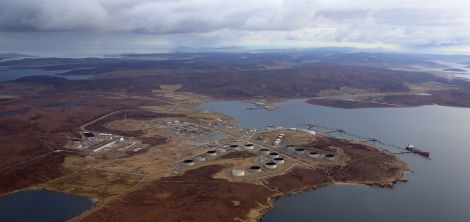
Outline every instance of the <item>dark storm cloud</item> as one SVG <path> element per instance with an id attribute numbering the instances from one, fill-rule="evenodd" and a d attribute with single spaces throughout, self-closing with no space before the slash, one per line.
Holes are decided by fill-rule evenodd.
<path id="1" fill-rule="evenodd" d="M 437 45 L 470 43 L 470 4 L 463 0 L 428 0 L 425 4 L 421 1 L 405 0 L 254 0 L 88 0 L 0 0 L 0 31 L 92 31 L 166 34 L 171 33 L 205 33 L 214 37 L 238 36 L 242 39 L 256 37 L 261 39 L 280 38 L 307 41 L 331 41 L 372 42 L 405 45 L 425 45 L 432 44 Z"/>

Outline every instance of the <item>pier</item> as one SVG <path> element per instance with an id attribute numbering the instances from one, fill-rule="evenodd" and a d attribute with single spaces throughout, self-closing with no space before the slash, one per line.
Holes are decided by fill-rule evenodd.
<path id="1" fill-rule="evenodd" d="M 338 132 L 340 133 L 344 133 L 345 131 L 341 129 L 333 129 L 335 130 L 330 130 L 322 132 L 322 133 L 326 134 Z"/>
<path id="2" fill-rule="evenodd" d="M 296 124 L 299 126 L 305 127 L 309 130 L 314 129 L 318 129 L 319 132 L 324 134 L 339 133 L 346 136 L 351 139 L 355 139 L 362 143 L 374 143 L 375 145 L 379 145 L 381 149 L 386 149 L 386 147 L 391 148 L 397 149 L 400 151 L 393 154 L 404 154 L 413 153 L 406 149 L 406 147 L 405 147 L 390 143 L 387 143 L 375 138 L 361 136 L 346 131 L 342 129 L 334 128 L 314 123 L 303 123 L 301 124 Z"/>

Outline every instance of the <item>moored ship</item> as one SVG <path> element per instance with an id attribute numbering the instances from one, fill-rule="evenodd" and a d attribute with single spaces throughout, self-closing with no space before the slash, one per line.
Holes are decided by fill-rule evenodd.
<path id="1" fill-rule="evenodd" d="M 415 147 L 413 144 L 408 144 L 405 148 L 405 150 L 422 156 L 428 158 L 430 157 L 430 153 L 416 148 Z"/>

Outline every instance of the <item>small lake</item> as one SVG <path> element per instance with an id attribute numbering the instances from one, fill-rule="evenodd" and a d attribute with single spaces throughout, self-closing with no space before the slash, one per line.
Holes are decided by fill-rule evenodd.
<path id="1" fill-rule="evenodd" d="M 0 211 L 1 221 L 12 222 L 62 222 L 72 218 L 91 208 L 93 205 L 92 201 L 88 198 L 63 193 L 44 190 L 26 190 L 0 197 Z"/>
<path id="2" fill-rule="evenodd" d="M 470 151 L 470 109 L 438 106 L 426 106 L 406 108 L 384 108 L 340 109 L 308 104 L 300 100 L 293 100 L 282 103 L 279 108 L 273 111 L 245 109 L 253 105 L 238 101 L 222 101 L 203 104 L 200 108 L 234 116 L 242 126 L 259 129 L 271 124 L 287 127 L 299 127 L 298 123 L 314 123 L 335 128 L 341 128 L 349 132 L 363 136 L 376 138 L 385 142 L 401 145 L 412 143 L 418 147 L 431 152 L 431 161 L 412 154 L 400 155 L 416 173 L 407 174 L 408 183 L 399 183 L 392 189 L 385 189 L 360 185 L 335 185 L 290 196 L 276 201 L 274 208 L 265 215 L 263 221 L 268 222 L 295 221 L 321 221 L 328 222 L 361 221 L 386 222 L 390 221 L 413 222 L 421 221 L 432 222 L 466 222 L 470 221 Z"/>
<path id="3" fill-rule="evenodd" d="M 64 78 L 71 80 L 79 80 L 88 79 L 92 77 L 89 75 L 57 75 L 59 74 L 67 72 L 72 70 L 52 70 L 30 69 L 0 69 L 0 82 L 10 81 L 25 77 L 38 75 L 49 76 L 56 76 Z"/>

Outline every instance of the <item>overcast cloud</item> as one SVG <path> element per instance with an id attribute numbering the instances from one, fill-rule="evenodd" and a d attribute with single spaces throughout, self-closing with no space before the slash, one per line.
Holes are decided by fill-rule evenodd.
<path id="1" fill-rule="evenodd" d="M 52 31 L 113 32 L 147 33 L 160 35 L 179 34 L 191 34 L 195 36 L 234 42 L 268 42 L 272 41 L 309 42 L 347 42 L 389 44 L 405 47 L 450 46 L 470 44 L 470 2 L 465 0 L 305 0 L 0 0 L 0 31 L 21 31 L 44 32 Z"/>

